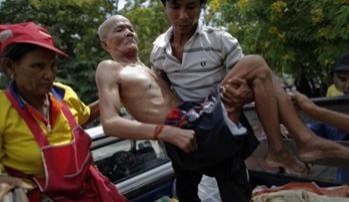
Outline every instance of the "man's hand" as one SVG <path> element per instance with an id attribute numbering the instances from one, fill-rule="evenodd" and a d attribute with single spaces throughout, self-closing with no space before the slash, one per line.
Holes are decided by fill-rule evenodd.
<path id="1" fill-rule="evenodd" d="M 307 96 L 296 91 L 292 91 L 294 92 L 289 92 L 288 94 L 291 100 L 294 104 L 294 105 L 307 113 L 311 113 L 311 111 L 315 109 L 317 107 L 314 102 L 311 101 Z"/>
<path id="2" fill-rule="evenodd" d="M 33 186 L 25 182 L 19 178 L 9 176 L 5 175 L 0 175 L 0 201 L 3 201 L 5 195 L 11 190 L 16 187 L 17 187 L 29 190 L 34 188 Z"/>
<path id="3" fill-rule="evenodd" d="M 233 78 L 224 83 L 222 83 L 220 88 L 221 98 L 226 107 L 227 111 L 238 111 L 235 109 L 241 109 L 244 105 L 249 103 L 253 101 L 254 99 L 253 93 L 246 81 L 246 80 L 238 78 Z"/>
<path id="4" fill-rule="evenodd" d="M 198 145 L 195 136 L 195 132 L 192 130 L 187 129 L 183 129 L 176 127 L 165 125 L 164 129 L 161 133 L 158 138 L 162 140 L 177 146 L 178 147 L 182 150 L 187 153 L 198 150 Z"/>

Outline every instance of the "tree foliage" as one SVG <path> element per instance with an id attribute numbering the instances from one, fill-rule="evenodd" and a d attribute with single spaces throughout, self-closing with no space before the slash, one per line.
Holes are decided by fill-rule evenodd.
<path id="1" fill-rule="evenodd" d="M 42 25 L 54 36 L 57 46 L 70 56 L 59 61 L 57 69 L 57 80 L 62 81 L 75 89 L 85 102 L 90 102 L 98 98 L 94 76 L 96 67 L 101 58 L 107 57 L 105 51 L 101 49 L 97 35 L 97 27 L 104 21 L 106 16 L 111 14 L 113 10 L 113 5 L 111 1 L 103 0 L 52 0 L 48 1 L 34 0 L 20 0 L 12 1 L 6 0 L 0 6 L 0 24 L 25 22 L 26 21 L 32 21 Z"/>
<path id="2" fill-rule="evenodd" d="M 278 73 L 288 73 L 293 75 L 297 78 L 302 77 L 312 78 L 318 76 L 325 80 L 329 80 L 329 73 L 337 57 L 348 49 L 349 29 L 346 24 L 349 17 L 349 0 L 320 0 L 316 1 L 304 0 L 208 0 L 205 22 L 217 26 L 223 27 L 240 41 L 245 53 L 256 53 L 264 56 L 274 71 Z M 96 32 L 98 27 L 105 18 L 115 12 L 115 0 L 15 0 L 5 0 L 0 5 L 0 23 L 16 23 L 30 20 L 43 25 L 53 34 L 59 47 L 69 54 L 69 58 L 59 61 L 58 70 L 58 79 L 72 86 L 78 93 L 84 101 L 88 102 L 97 99 L 97 92 L 94 78 L 96 66 L 100 60 L 110 57 L 100 46 Z M 134 26 L 139 38 L 140 59 L 149 66 L 149 56 L 155 38 L 166 30 L 169 25 L 160 0 L 131 0 L 118 12 L 129 18 Z M 0 75 L 0 86 L 4 86 L 6 79 Z"/>
<path id="3" fill-rule="evenodd" d="M 239 39 L 246 53 L 257 53 L 263 55 L 267 60 L 273 70 L 280 73 L 290 73 L 297 77 L 305 76 L 309 78 L 319 76 L 325 80 L 329 80 L 329 73 L 335 61 L 344 51 L 348 51 L 349 31 L 347 24 L 349 17 L 349 0 L 319 0 L 315 1 L 307 0 L 211 0 L 209 6 L 211 14 L 207 16 L 209 20 L 217 25 L 226 27 L 230 33 Z"/>
<path id="4" fill-rule="evenodd" d="M 97 33 L 98 26 L 105 20 L 107 16 L 113 15 L 118 8 L 114 5 L 116 0 L 48 0 L 44 1 L 40 0 L 19 0 L 15 1 L 7 0 L 0 4 L 0 24 L 13 23 L 17 23 L 27 21 L 33 21 L 44 26 L 54 37 L 58 46 L 70 56 L 67 58 L 59 61 L 57 72 L 57 80 L 61 81 L 73 87 L 85 102 L 90 102 L 97 99 L 97 91 L 94 78 L 96 67 L 99 61 L 109 57 L 108 53 L 101 49 Z M 135 0 L 133 1 L 127 1 L 126 5 L 119 12 L 129 18 L 133 24 L 138 34 L 139 40 L 140 58 L 149 66 L 149 57 L 153 40 L 169 26 L 163 11 L 163 7 L 160 0 Z M 0 75 L 0 87 L 4 87 L 7 81 L 4 77 Z"/>

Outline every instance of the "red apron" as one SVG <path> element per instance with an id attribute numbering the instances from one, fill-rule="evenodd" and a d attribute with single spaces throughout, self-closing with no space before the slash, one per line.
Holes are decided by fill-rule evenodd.
<path id="1" fill-rule="evenodd" d="M 46 137 L 41 133 L 34 133 L 35 136 L 41 148 L 41 156 L 42 156 L 45 173 L 45 178 L 34 178 L 41 192 L 43 192 L 51 198 L 55 200 L 61 199 L 67 202 L 62 195 L 77 199 L 83 197 L 86 202 L 89 197 L 93 202 L 96 197 L 91 191 L 86 193 L 88 184 L 89 167 L 93 161 L 89 150 L 91 142 L 89 136 L 85 134 L 84 130 L 77 126 L 70 126 L 73 128 L 73 139 L 69 144 L 54 146 L 50 146 Z M 64 105 L 63 105 L 63 112 L 69 109 Z"/>
<path id="2" fill-rule="evenodd" d="M 46 177 L 40 178 L 33 178 L 42 193 L 43 193 L 53 200 L 56 201 L 68 202 L 72 201 L 87 202 L 118 202 L 125 201 L 125 198 L 119 194 L 115 186 L 110 181 L 100 174 L 96 168 L 92 164 L 92 157 L 90 151 L 91 139 L 85 132 L 76 122 L 73 116 L 65 103 L 63 103 L 62 111 L 68 121 L 70 126 L 72 129 L 73 139 L 70 143 L 62 145 L 50 145 L 45 135 L 35 120 L 27 110 L 21 108 L 9 90 L 7 90 L 6 94 L 18 112 L 26 122 L 36 139 L 41 149 L 41 154 Z"/>

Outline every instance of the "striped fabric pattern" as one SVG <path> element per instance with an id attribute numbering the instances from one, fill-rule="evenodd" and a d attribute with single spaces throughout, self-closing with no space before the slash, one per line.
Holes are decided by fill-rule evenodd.
<path id="1" fill-rule="evenodd" d="M 241 47 L 237 39 L 225 31 L 199 24 L 197 30 L 186 44 L 184 48 L 183 58 L 182 62 L 173 56 L 170 41 L 171 36 L 173 32 L 171 27 L 154 41 L 154 45 L 151 56 L 151 62 L 153 70 L 161 70 L 166 73 L 172 84 L 171 86 L 183 101 L 199 101 L 206 97 L 212 92 L 212 88 L 214 87 L 223 79 L 227 72 L 243 55 Z"/>

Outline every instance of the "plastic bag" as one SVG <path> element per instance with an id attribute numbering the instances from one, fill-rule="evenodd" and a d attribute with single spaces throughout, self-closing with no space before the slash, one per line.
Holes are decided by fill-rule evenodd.
<path id="1" fill-rule="evenodd" d="M 29 200 L 26 194 L 26 191 L 22 188 L 16 188 L 14 189 L 5 195 L 4 198 L 3 202 L 29 202 Z"/>
<path id="2" fill-rule="evenodd" d="M 204 175 L 203 176 L 199 185 L 198 189 L 199 191 L 198 195 L 202 202 L 221 202 L 221 200 L 218 187 L 215 178 Z"/>

